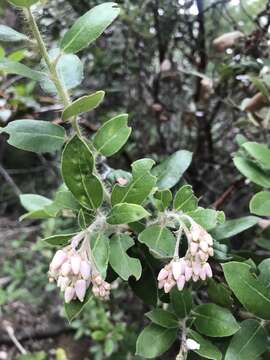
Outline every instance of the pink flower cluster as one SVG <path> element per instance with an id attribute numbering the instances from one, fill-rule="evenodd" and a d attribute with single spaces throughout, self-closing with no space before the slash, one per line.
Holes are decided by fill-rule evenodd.
<path id="1" fill-rule="evenodd" d="M 104 281 L 98 272 L 89 260 L 89 257 L 87 251 L 80 251 L 83 247 L 78 251 L 70 245 L 69 245 L 64 248 L 56 252 L 51 262 L 49 269 L 49 275 L 50 281 L 56 281 L 57 285 L 64 294 L 65 302 L 68 303 L 75 299 L 78 299 L 83 302 L 87 290 L 91 283 L 93 284 L 92 290 L 94 295 L 103 299 L 109 298 L 110 284 Z"/>
<path id="2" fill-rule="evenodd" d="M 179 290 L 182 290 L 187 282 L 192 279 L 195 282 L 199 280 L 206 280 L 207 277 L 212 277 L 212 270 L 209 263 L 207 261 L 209 256 L 213 256 L 213 240 L 210 234 L 199 225 L 197 223 L 193 222 L 189 231 L 186 230 L 186 234 L 188 242 L 188 250 L 183 258 L 174 258 L 171 262 L 161 269 L 158 275 L 158 285 L 161 290 L 162 287 L 167 294 L 176 285 Z"/>

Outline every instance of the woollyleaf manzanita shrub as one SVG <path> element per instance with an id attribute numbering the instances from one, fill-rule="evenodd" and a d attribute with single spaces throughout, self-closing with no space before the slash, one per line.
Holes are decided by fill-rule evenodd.
<path id="1" fill-rule="evenodd" d="M 27 211 L 21 219 L 41 219 L 68 215 L 77 219 L 77 230 L 73 233 L 56 234 L 43 240 L 56 250 L 50 264 L 49 279 L 57 284 L 64 296 L 66 315 L 71 322 L 79 314 L 92 296 L 109 302 L 112 289 L 108 272 L 113 270 L 120 279 L 128 282 L 131 288 L 151 309 L 146 315 L 150 322 L 137 337 L 137 355 L 143 358 L 156 358 L 171 348 L 177 339 L 181 345 L 176 359 L 196 358 L 221 359 L 254 359 L 267 351 L 267 322 L 270 318 L 269 260 L 261 257 L 256 263 L 233 251 L 230 245 L 230 238 L 258 224 L 259 217 L 249 216 L 226 221 L 223 212 L 201 207 L 190 185 L 185 183 L 183 175 L 191 163 L 192 155 L 189 151 L 179 150 L 158 165 L 150 158 L 139 159 L 132 164 L 130 173 L 119 170 L 100 171 L 107 158 L 118 152 L 127 142 L 131 132 L 127 114 L 120 114 L 105 122 L 91 138 L 84 135 L 79 125 L 79 115 L 88 112 L 101 105 L 105 93 L 101 90 L 73 100 L 71 90 L 82 82 L 83 74 L 83 64 L 77 54 L 96 40 L 120 13 L 119 5 L 109 2 L 96 6 L 76 21 L 59 42 L 59 48 L 47 50 L 34 17 L 31 6 L 38 1 L 24 0 L 9 0 L 12 4 L 22 8 L 32 32 L 32 39 L 5 26 L 0 27 L 0 40 L 5 41 L 23 41 L 37 47 L 41 57 L 39 70 L 32 69 L 21 63 L 4 58 L 0 60 L 0 72 L 22 75 L 39 83 L 43 91 L 57 95 L 63 106 L 62 120 L 72 125 L 73 132 L 69 136 L 61 126 L 43 120 L 21 119 L 13 121 L 0 130 L 7 135 L 9 144 L 20 149 L 40 153 L 45 153 L 63 149 L 61 160 L 62 184 L 52 199 L 33 194 L 21 194 L 20 201 Z M 262 187 L 270 187 L 269 166 L 269 150 L 262 145 L 244 142 L 240 153 L 234 160 L 238 169 L 253 182 Z M 264 191 L 255 195 L 251 202 L 251 212 L 257 215 L 269 215 L 269 193 Z"/>

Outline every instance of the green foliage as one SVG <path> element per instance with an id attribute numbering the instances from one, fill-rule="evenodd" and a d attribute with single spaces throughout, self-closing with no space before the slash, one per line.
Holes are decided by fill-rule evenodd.
<path id="1" fill-rule="evenodd" d="M 200 344 L 200 348 L 198 350 L 194 350 L 194 352 L 201 356 L 203 358 L 217 360 L 221 360 L 222 358 L 222 354 L 220 350 L 208 340 L 206 339 L 198 333 L 193 330 L 189 329 L 188 334 L 189 338 L 193 339 L 194 340 L 199 344 Z"/>
<path id="2" fill-rule="evenodd" d="M 196 209 L 198 205 L 198 200 L 195 196 L 191 186 L 189 185 L 183 185 L 177 192 L 174 199 L 173 207 L 178 211 L 188 212 L 191 211 L 196 210 Z"/>
<path id="3" fill-rule="evenodd" d="M 81 50 L 86 47 L 97 39 L 104 31 L 115 19 L 119 14 L 120 10 L 117 4 L 112 2 L 108 2 L 94 7 L 76 21 L 69 31 L 65 33 L 64 37 L 61 42 L 61 48 L 64 52 L 69 53 L 75 53 Z"/>
<path id="4" fill-rule="evenodd" d="M 157 308 L 145 314 L 145 316 L 149 318 L 152 322 L 152 323 L 160 326 L 166 328 L 178 328 L 179 325 L 176 317 L 174 314 L 168 311 L 160 309 Z"/>
<path id="5" fill-rule="evenodd" d="M 27 36 L 9 27 L 4 25 L 0 25 L 0 41 L 7 42 L 16 42 L 25 41 L 29 40 Z"/>
<path id="6" fill-rule="evenodd" d="M 23 7 L 29 7 L 34 4 L 38 2 L 40 0 L 8 0 L 11 4 L 16 6 Z"/>
<path id="7" fill-rule="evenodd" d="M 270 216 L 270 192 L 266 191 L 261 191 L 253 196 L 250 202 L 250 212 L 257 215 L 262 216 Z"/>
<path id="8" fill-rule="evenodd" d="M 101 232 L 97 232 L 90 235 L 89 234 L 89 239 L 91 250 L 92 260 L 101 276 L 105 279 L 109 260 L 109 256 L 110 251 L 109 244 L 109 240 L 107 236 Z"/>
<path id="9" fill-rule="evenodd" d="M 97 151 L 107 157 L 111 156 L 120 150 L 124 145 L 128 139 L 131 132 L 131 128 L 127 126 L 128 116 L 127 114 L 123 114 L 115 117 L 105 123 L 96 133 L 93 139 L 93 143 Z"/>
<path id="10" fill-rule="evenodd" d="M 39 71 L 33 70 L 27 66 L 17 61 L 11 60 L 4 58 L 0 59 L 0 70 L 9 74 L 14 74 L 26 77 L 32 80 L 37 81 L 42 81 L 46 82 L 49 81 L 46 77 L 45 73 Z"/>
<path id="11" fill-rule="evenodd" d="M 115 225 L 120 224 L 131 223 L 142 219 L 148 216 L 149 214 L 142 206 L 135 204 L 121 203 L 114 206 L 113 207 L 107 217 L 107 223 Z"/>
<path id="12" fill-rule="evenodd" d="M 86 96 L 84 96 L 76 100 L 70 105 L 63 110 L 62 116 L 63 120 L 66 120 L 82 113 L 90 111 L 97 107 L 101 103 L 103 99 L 105 94 L 104 91 L 98 91 L 93 94 Z"/>
<path id="13" fill-rule="evenodd" d="M 220 240 L 230 238 L 252 227 L 256 225 L 259 219 L 253 216 L 248 216 L 246 217 L 240 218 L 238 219 L 228 220 L 224 223 L 220 225 L 219 225 L 212 231 L 212 235 L 216 240 Z"/>
<path id="14" fill-rule="evenodd" d="M 173 289 L 173 290 L 170 294 L 170 298 L 171 304 L 178 318 L 184 318 L 188 317 L 193 306 L 192 295 L 190 290 L 188 289 L 184 289 L 180 292 L 175 289 Z"/>

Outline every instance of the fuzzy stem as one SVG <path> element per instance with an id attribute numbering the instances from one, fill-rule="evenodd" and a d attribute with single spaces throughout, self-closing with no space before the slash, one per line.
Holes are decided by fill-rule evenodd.
<path id="1" fill-rule="evenodd" d="M 186 320 L 187 319 L 183 319 L 183 320 L 181 323 L 181 332 L 182 330 L 181 339 L 181 344 L 179 352 L 177 356 L 176 355 L 176 360 L 185 360 L 187 359 L 188 351 L 186 343 L 187 337 Z"/>
<path id="2" fill-rule="evenodd" d="M 56 63 L 51 61 L 47 50 L 36 22 L 32 12 L 30 8 L 25 8 L 25 14 L 27 18 L 34 37 L 36 39 L 37 43 L 40 53 L 44 59 L 49 70 L 51 75 L 51 79 L 56 87 L 58 94 L 62 102 L 65 107 L 70 106 L 71 102 L 69 95 L 65 87 L 62 83 L 57 73 L 56 68 Z M 79 137 L 81 137 L 81 133 L 76 117 L 72 118 L 72 126 L 76 132 Z"/>

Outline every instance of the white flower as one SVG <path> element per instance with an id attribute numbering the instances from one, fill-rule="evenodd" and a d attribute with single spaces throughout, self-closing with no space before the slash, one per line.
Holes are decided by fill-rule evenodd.
<path id="1" fill-rule="evenodd" d="M 199 350 L 200 348 L 200 344 L 194 340 L 192 339 L 187 339 L 186 341 L 187 349 L 190 350 Z"/>

